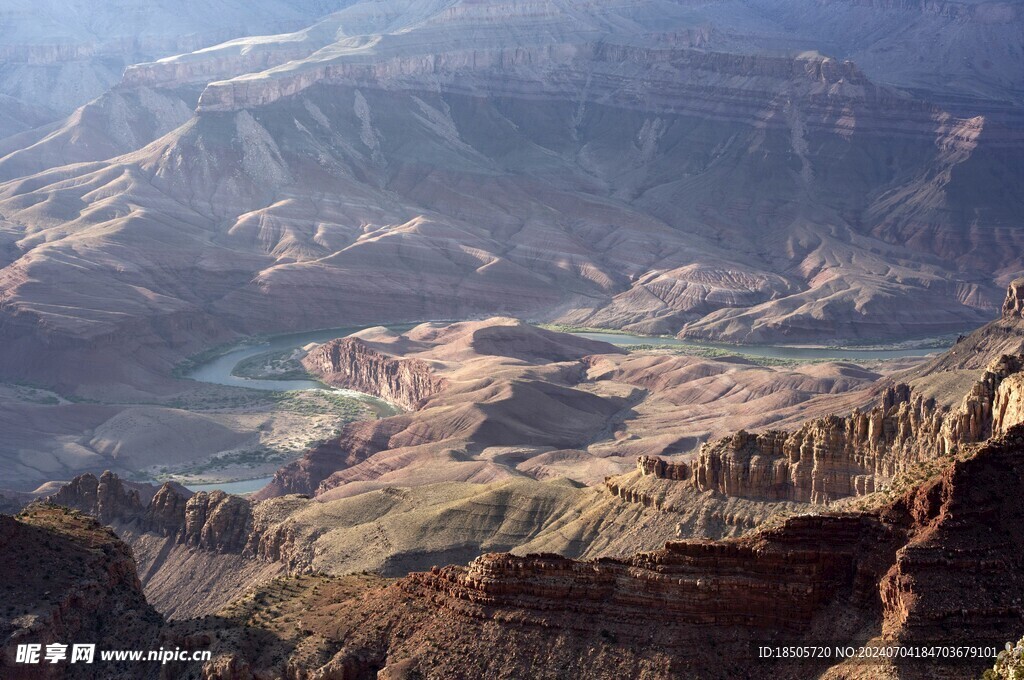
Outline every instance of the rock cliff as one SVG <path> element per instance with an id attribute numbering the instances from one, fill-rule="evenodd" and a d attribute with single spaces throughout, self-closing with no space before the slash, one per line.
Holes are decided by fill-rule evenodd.
<path id="1" fill-rule="evenodd" d="M 86 474 L 72 480 L 47 500 L 58 505 L 83 511 L 131 537 L 128 543 L 148 547 L 150 534 L 168 540 L 167 547 L 176 546 L 214 555 L 234 556 L 244 562 L 275 562 L 292 571 L 308 569 L 312 560 L 311 532 L 298 536 L 296 525 L 282 520 L 280 513 L 244 498 L 219 491 L 192 493 L 182 487 L 168 483 L 159 488 L 146 505 L 139 503 L 137 493 L 125 491 L 124 482 L 109 472 L 101 476 L 99 484 L 94 476 Z"/>
<path id="2" fill-rule="evenodd" d="M 75 478 L 48 499 L 52 503 L 81 511 L 98 519 L 101 523 L 108 524 L 117 520 L 136 518 L 145 510 L 137 489 L 128 488 L 116 474 L 106 471 L 99 478 L 87 473 Z"/>
<path id="3" fill-rule="evenodd" d="M 571 669 L 591 677 L 760 677 L 769 672 L 780 678 L 819 677 L 837 663 L 836 659 L 759 660 L 752 645 L 831 641 L 843 644 L 937 644 L 996 643 L 1016 636 L 1024 623 L 1019 594 L 1024 582 L 1019 546 L 1024 502 L 1018 492 L 1024 473 L 1024 428 L 1017 426 L 985 443 L 965 459 L 955 461 L 937 478 L 873 511 L 791 517 L 780 524 L 734 540 L 669 542 L 663 549 L 626 558 L 579 562 L 548 554 L 518 556 L 488 553 L 464 567 L 447 566 L 407 577 L 391 587 L 351 599 L 331 613 L 346 617 L 346 644 L 324 668 L 362 659 L 403 660 L 381 672 L 454 672 L 463 668 L 478 676 L 525 673 L 542 659 L 544 669 Z M 972 677 L 991 662 L 987 659 L 953 660 L 932 657 L 880 660 L 860 677 Z M 824 677 L 848 677 L 854 670 L 844 664 Z"/>
<path id="4" fill-rule="evenodd" d="M 303 366 L 329 384 L 368 393 L 409 410 L 416 410 L 424 400 L 440 391 L 444 386 L 444 380 L 434 374 L 429 365 L 424 361 L 416 359 L 400 359 L 377 351 L 356 338 L 342 338 L 318 346 L 303 359 Z"/>
<path id="5" fill-rule="evenodd" d="M 30 666 L 16 663 L 16 649 L 19 644 L 94 643 L 101 649 L 157 649 L 162 618 L 146 603 L 131 552 L 110 530 L 103 527 L 95 520 L 58 506 L 37 504 L 16 518 L 0 514 L 0 548 L 4 555 L 0 568 L 4 607 L 0 613 L 0 677 L 12 680 L 33 680 L 51 678 L 97 678 L 97 665 L 46 664 Z M 132 678 L 149 677 L 150 670 L 142 663 L 105 664 L 102 671 L 111 677 Z"/>
<path id="6" fill-rule="evenodd" d="M 672 463 L 658 459 L 642 458 L 637 461 L 639 472 L 667 479 L 689 480 L 697 489 L 715 491 L 726 495 L 772 501 L 784 500 L 825 504 L 845 497 L 869 494 L 884 488 L 893 477 L 918 462 L 946 455 L 1005 431 L 1024 419 L 1024 400 L 1020 372 L 1024 365 L 1024 357 L 1006 355 L 992 362 L 957 408 L 951 409 L 913 392 L 907 384 L 897 384 L 887 388 L 879 404 L 867 412 L 856 411 L 847 417 L 829 416 L 809 421 L 794 432 L 771 430 L 754 435 L 744 431 L 702 446 L 696 458 L 690 462 Z"/>
<path id="7" fill-rule="evenodd" d="M 1024 318 L 1024 278 L 1017 278 L 1008 285 L 1007 294 L 1002 307 L 1002 315 L 1004 319 L 1017 319 Z"/>
<path id="8" fill-rule="evenodd" d="M 77 477 L 48 498 L 48 502 L 85 512 L 105 524 L 130 525 L 142 530 L 173 538 L 179 543 L 222 553 L 242 553 L 252 534 L 252 505 L 243 498 L 219 491 L 192 493 L 176 484 L 165 483 L 143 504 L 137 490 L 131 489 L 116 475 L 108 471 L 98 479 L 89 473 Z"/>
<path id="9" fill-rule="evenodd" d="M 940 476 L 914 490 L 885 512 L 891 517 L 907 515 L 912 522 L 911 539 L 898 552 L 878 587 L 884 607 L 884 634 L 904 642 L 928 642 L 968 635 L 977 640 L 1008 640 L 1024 623 L 1024 607 L 1020 594 L 1024 586 L 1024 558 L 1020 549 L 1024 502 L 1020 489 L 1024 479 L 1024 427 L 1017 426 L 985 443 L 973 457 L 952 463 Z"/>
<path id="10" fill-rule="evenodd" d="M 646 110 L 659 115 L 714 115 L 735 122 L 753 123 L 757 119 L 770 129 L 789 130 L 786 116 L 765 114 L 776 107 L 773 93 L 783 89 L 799 99 L 807 132 L 853 132 L 850 119 L 839 112 L 844 107 L 858 109 L 857 132 L 870 134 L 933 135 L 932 118 L 942 112 L 932 105 L 870 82 L 853 63 L 820 56 L 784 57 L 724 53 L 679 46 L 644 47 L 603 42 L 449 50 L 425 54 L 382 54 L 379 45 L 367 45 L 365 57 L 355 50 L 332 61 L 319 59 L 247 77 L 210 83 L 199 98 L 199 113 L 221 113 L 270 106 L 279 100 L 296 96 L 311 87 L 375 88 L 395 92 L 422 91 L 425 77 L 433 81 L 431 86 L 452 94 L 470 94 L 483 88 L 496 96 L 542 98 L 565 96 L 567 90 L 584 102 Z M 622 79 L 624 67 L 642 74 L 634 86 Z"/>
<path id="11" fill-rule="evenodd" d="M 466 567 L 449 567 L 411 576 L 403 584 L 411 592 L 425 590 L 442 592 L 448 607 L 469 616 L 480 615 L 492 608 L 519 608 L 521 624 L 584 630 L 618 619 L 616 635 L 643 641 L 652 626 L 664 625 L 797 631 L 805 629 L 826 600 L 841 592 L 855 602 L 869 603 L 873 595 L 868 588 L 878 566 L 862 558 L 882 546 L 894 549 L 898 535 L 893 528 L 864 515 L 844 516 L 804 516 L 791 519 L 780 528 L 758 534 L 756 538 L 731 542 L 670 542 L 660 551 L 639 554 L 625 560 L 605 559 L 591 563 L 578 562 L 555 555 L 529 555 L 485 554 Z M 822 536 L 834 536 L 834 549 L 826 552 L 821 549 Z"/>
<path id="12" fill-rule="evenodd" d="M 184 523 L 180 530 L 179 539 L 183 543 L 219 552 L 240 552 L 246 547 L 252 532 L 252 506 L 246 499 L 217 490 L 209 493 L 201 492 L 189 498 L 184 507 Z"/>

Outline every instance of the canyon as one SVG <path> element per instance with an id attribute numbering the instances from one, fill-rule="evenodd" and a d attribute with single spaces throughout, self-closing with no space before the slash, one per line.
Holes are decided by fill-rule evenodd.
<path id="1" fill-rule="evenodd" d="M 824 397 L 859 399 L 878 375 L 868 372 L 835 373 L 832 365 L 793 370 L 667 354 L 633 355 L 603 343 L 532 327 L 516 320 L 501 318 L 457 324 L 424 324 L 401 333 L 378 327 L 309 349 L 304 362 L 323 371 L 323 379 L 390 398 L 406 394 L 414 410 L 386 418 L 349 423 L 337 435 L 280 470 L 253 501 L 217 492 L 193 494 L 178 485 L 154 486 L 134 483 L 110 473 L 81 476 L 48 498 L 111 522 L 137 551 L 149 600 L 171 615 L 208 613 L 235 592 L 220 582 L 217 597 L 182 593 L 197 575 L 183 564 L 204 564 L 205 577 L 315 570 L 338 574 L 366 569 L 394 576 L 441 561 L 461 561 L 487 550 L 555 550 L 576 556 L 594 556 L 655 547 L 684 529 L 692 535 L 719 537 L 745 532 L 775 513 L 795 510 L 800 504 L 728 499 L 721 503 L 696 490 L 634 475 L 635 450 L 664 452 L 689 447 L 697 427 L 718 431 L 733 422 L 760 423 L 764 404 L 791 414 L 825 407 Z M 645 384 L 653 371 L 660 374 L 661 386 Z M 715 408 L 697 409 L 698 397 Z"/>
<path id="2" fill-rule="evenodd" d="M 389 677 L 442 677 L 459 673 L 508 678 L 539 666 L 542 677 L 556 677 L 567 668 L 597 677 L 621 677 L 622 673 L 667 677 L 696 673 L 709 677 L 736 677 L 769 667 L 780 677 L 850 677 L 866 670 L 853 663 L 827 659 L 757 660 L 756 645 L 827 640 L 856 645 L 962 644 L 969 630 L 972 644 L 994 644 L 1024 623 L 1018 593 L 1021 570 L 1019 544 L 1022 426 L 998 423 L 998 412 L 989 422 L 995 434 L 974 442 L 969 430 L 960 430 L 962 448 L 903 492 L 869 493 L 874 505 L 799 512 L 781 517 L 739 537 L 722 540 L 670 540 L 659 549 L 583 562 L 552 553 L 484 554 L 464 566 L 435 567 L 389 582 L 366 576 L 331 576 L 320 572 L 270 577 L 211 616 L 164 621 L 152 613 L 140 636 L 162 625 L 161 638 L 212 651 L 202 673 L 213 678 L 261 677 L 265 673 L 287 677 L 314 669 L 323 674 Z M 235 515 L 222 509 L 247 503 L 221 494 L 196 494 L 180 509 L 165 485 L 149 504 L 183 520 L 179 541 L 212 552 L 237 549 Z M 64 488 L 55 500 L 86 500 L 90 512 L 131 516 L 141 509 L 140 494 L 109 475 Z M 986 664 L 986 660 L 880 659 L 870 669 L 871 677 L 959 677 Z M 36 505 L 17 520 L 4 519 L 5 541 L 43 523 L 59 533 L 101 531 L 98 524 L 53 505 Z M 666 462 L 641 457 L 637 473 L 687 486 L 686 477 Z M 128 581 L 134 611 L 147 612 L 138 582 Z M 36 634 L 54 635 L 54 623 L 43 623 Z M 185 669 L 171 667 L 162 677 L 184 677 Z M 1020 393 L 1005 391 L 1018 404 Z"/>
<path id="3" fill-rule="evenodd" d="M 1024 441 L 1024 5 L 1018 0 L 865 1 L 719 0 L 282 0 L 10 2 L 0 9 L 0 551 L 0 676 L 209 680 L 590 677 L 956 678 L 980 675 L 993 658 L 758 659 L 759 646 L 805 644 L 846 646 L 1001 645 L 1022 635 L 1021 455 Z M 94 666 L 22 664 L 17 645 L 91 641 L 104 648 L 207 650 L 205 661 Z"/>
<path id="4" fill-rule="evenodd" d="M 74 1 L 33 3 L 13 0 L 0 9 L 0 65 L 0 95 L 5 103 L 0 120 L 0 138 L 28 132 L 57 120 L 118 84 L 125 66 L 215 45 L 229 39 L 292 28 L 297 30 L 321 14 L 344 6 L 339 2 L 306 3 L 287 0 L 261 2 L 258 13 L 231 2 L 169 4 L 155 0 L 134 0 L 117 4 Z"/>
<path id="5" fill-rule="evenodd" d="M 324 327 L 507 315 L 573 324 L 744 342 L 859 342 L 956 333 L 982 324 L 997 307 L 1002 288 L 1020 269 L 1016 231 L 1021 138 L 1015 106 L 987 94 L 996 85 L 1011 93 L 1010 52 L 968 93 L 967 76 L 939 88 L 935 80 L 859 65 L 864 45 L 814 53 L 810 25 L 758 27 L 736 19 L 725 4 L 634 3 L 612 8 L 589 3 L 393 4 L 377 12 L 363 3 L 352 4 L 300 31 L 236 41 L 128 68 L 122 83 L 39 136 L 6 142 L 0 160 L 0 273 L 4 379 L 37 383 L 80 398 L 129 389 L 162 396 L 182 388 L 167 377 L 176 361 L 239 336 Z M 899 18 L 923 32 L 952 21 L 970 31 L 1002 31 L 982 7 L 945 12 L 876 7 L 873 26 Z M 826 11 L 859 17 L 872 14 L 854 4 L 832 2 Z M 829 33 L 820 48 L 868 39 Z M 779 43 L 801 50 L 765 47 L 777 30 L 790 35 Z"/>
<path id="6" fill-rule="evenodd" d="M 927 386 L 919 380 L 948 358 L 941 356 L 897 374 L 862 379 L 858 388 L 796 400 L 790 408 L 792 429 L 726 433 L 695 449 L 667 437 L 663 424 L 695 409 L 686 392 L 707 394 L 716 380 L 755 382 L 768 373 L 774 418 L 787 411 L 779 405 L 780 369 L 733 365 L 727 374 L 714 375 L 715 361 L 655 352 L 625 353 L 608 345 L 498 318 L 482 322 L 420 325 L 401 333 L 378 327 L 311 348 L 304 361 L 332 380 L 379 394 L 409 395 L 413 410 L 379 420 L 358 422 L 278 472 L 268 486 L 251 498 L 128 483 L 111 474 L 79 477 L 48 500 L 94 515 L 114 526 L 139 553 L 147 596 L 165 613 L 178 619 L 211 613 L 262 579 L 286 573 L 343 574 L 366 569 L 394 577 L 445 562 L 462 562 L 486 552 L 558 553 L 561 559 L 618 559 L 635 551 L 649 551 L 678 538 L 713 540 L 744 536 L 793 515 L 815 517 L 824 512 L 873 506 L 915 487 L 992 437 L 1002 436 L 1020 424 L 1020 355 L 1001 355 L 977 372 L 959 400 L 918 394 Z M 744 421 L 766 425 L 758 399 L 741 398 L 734 409 L 710 392 L 720 428 Z M 199 563 L 211 582 L 231 574 L 238 578 L 220 583 L 217 594 L 184 595 Z M 1018 321 L 1010 309 L 1003 318 L 974 333 L 980 338 Z M 843 402 L 855 404 L 845 419 L 830 413 Z M 695 368 L 708 377 L 693 385 Z M 798 421 L 818 409 L 821 417 Z M 681 424 L 690 433 L 698 420 Z"/>

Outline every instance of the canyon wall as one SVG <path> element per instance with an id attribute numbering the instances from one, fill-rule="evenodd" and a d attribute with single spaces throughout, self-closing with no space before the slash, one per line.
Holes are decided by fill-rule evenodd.
<path id="1" fill-rule="evenodd" d="M 52 503 L 84 512 L 120 530 L 127 530 L 132 534 L 142 532 L 169 539 L 172 544 L 220 555 L 234 555 L 247 560 L 261 560 L 280 563 L 293 570 L 303 570 L 311 563 L 310 545 L 303 543 L 294 533 L 294 528 L 268 509 L 243 497 L 219 491 L 192 493 L 179 485 L 168 483 L 140 499 L 139 491 L 108 470 L 98 480 L 94 475 L 84 474 L 71 481 L 45 500 Z"/>
<path id="2" fill-rule="evenodd" d="M 734 540 L 669 542 L 664 549 L 627 558 L 582 562 L 544 554 L 521 556 L 488 553 L 464 567 L 440 567 L 399 581 L 395 594 L 376 597 L 393 605 L 385 616 L 408 623 L 410 612 L 419 612 L 416 625 L 436 632 L 430 637 L 445 650 L 435 657 L 416 653 L 399 635 L 367 645 L 377 652 L 402 653 L 407 668 L 453 667 L 470 662 L 469 652 L 443 631 L 472 630 L 482 639 L 502 639 L 501 656 L 487 668 L 525 668 L 535 656 L 510 652 L 510 648 L 542 654 L 547 667 L 585 667 L 591 657 L 612 650 L 598 665 L 594 677 L 615 677 L 637 662 L 629 654 L 648 659 L 663 653 L 665 665 L 649 673 L 652 677 L 748 677 L 778 671 L 781 677 L 818 677 L 837 660 L 781 660 L 773 664 L 757 657 L 751 646 L 774 638 L 784 644 L 826 640 L 860 640 L 864 630 L 880 631 L 883 644 L 998 644 L 1018 636 L 1024 619 L 1019 593 L 1024 584 L 1019 546 L 1024 506 L 1019 490 L 1024 472 L 1024 427 L 1017 426 L 979 446 L 971 458 L 952 462 L 941 475 L 879 509 L 869 512 L 793 516 L 780 524 Z M 968 677 L 980 673 L 990 660 L 898 659 L 879 661 L 866 677 Z M 369 614 L 382 616 L 380 604 Z"/>
<path id="3" fill-rule="evenodd" d="M 863 644 L 865 630 L 886 644 L 993 644 L 1020 635 L 1024 613 L 1018 594 L 1024 586 L 1024 567 L 1020 549 L 1024 499 L 1018 491 L 1024 480 L 1024 425 L 979 445 L 969 458 L 953 461 L 939 476 L 874 511 L 795 516 L 742 538 L 723 541 L 672 541 L 660 550 L 584 563 L 549 554 L 485 554 L 466 566 L 437 567 L 388 584 L 370 583 L 361 589 L 345 579 L 318 577 L 282 581 L 263 594 L 238 600 L 234 610 L 241 618 L 206 617 L 164 627 L 165 637 L 186 646 L 213 646 L 217 656 L 203 669 L 204 677 L 378 677 L 457 676 L 459 668 L 475 677 L 522 677 L 539 667 L 549 675 L 735 678 L 777 673 L 777 677 L 821 677 L 836 659 L 785 659 L 773 664 L 755 656 L 754 644 Z M 29 559 L 56 566 L 60 584 L 30 579 L 24 591 L 43 604 L 39 626 L 13 625 L 11 641 L 55 638 L 96 619 L 99 639 L 143 646 L 162 623 L 141 598 L 128 549 L 94 521 L 53 506 L 36 505 L 23 521 L 0 516 L 0 544 L 17 557 L 6 568 L 33 575 Z M 991 661 L 931 658 L 881 659 L 863 677 L 975 677 Z M 261 645 L 246 644 L 254 627 L 264 632 L 299 630 L 304 639 L 318 640 L 315 655 L 302 645 L 276 646 L 282 639 L 264 635 Z M 184 677 L 169 668 L 162 677 Z M 59 593 L 49 601 L 43 588 Z"/>
<path id="4" fill-rule="evenodd" d="M 1024 420 L 1024 384 L 1019 373 L 1024 366 L 1024 357 L 1005 355 L 992 362 L 956 410 L 914 393 L 907 384 L 895 384 L 886 390 L 880 404 L 866 412 L 855 411 L 845 418 L 833 415 L 809 421 L 794 432 L 771 430 L 757 434 L 740 431 L 732 436 L 703 445 L 695 459 L 689 462 L 669 462 L 654 458 L 639 458 L 637 467 L 642 474 L 691 482 L 697 489 L 715 491 L 726 495 L 772 501 L 793 501 L 825 504 L 845 497 L 863 495 L 882 489 L 893 477 L 918 462 L 949 454 L 1005 431 Z"/>
<path id="5" fill-rule="evenodd" d="M 714 52 L 683 45 L 646 47 L 608 42 L 446 50 L 428 54 L 406 53 L 376 45 L 364 55 L 354 50 L 342 58 L 282 68 L 262 75 L 209 83 L 199 99 L 198 113 L 230 112 L 267 106 L 316 86 L 364 87 L 397 92 L 418 92 L 427 89 L 469 95 L 484 89 L 494 96 L 536 99 L 578 98 L 583 101 L 662 114 L 701 116 L 789 131 L 789 118 L 779 112 L 778 91 L 787 91 L 792 106 L 798 106 L 807 133 L 818 131 L 934 138 L 937 122 L 950 132 L 947 143 L 955 144 L 974 140 L 985 120 L 952 120 L 936 106 L 870 82 L 854 63 L 820 56 L 785 57 Z M 997 128 L 986 132 L 1005 138 L 1002 143 L 1020 143 L 1018 131 Z M 635 85 L 622 79 L 623 68 L 642 72 Z M 182 83 L 193 80 L 187 69 L 181 75 Z M 433 84 L 425 89 L 424 78 Z M 854 119 L 848 111 L 858 110 Z"/>
<path id="6" fill-rule="evenodd" d="M 303 365 L 312 373 L 331 385 L 368 393 L 409 410 L 417 410 L 424 400 L 440 391 L 445 384 L 443 379 L 435 375 L 427 363 L 418 359 L 400 359 L 376 351 L 360 340 L 353 338 L 343 338 L 320 345 L 303 359 Z"/>
<path id="7" fill-rule="evenodd" d="M 0 514 L 0 545 L 5 557 L 0 563 L 0 584 L 7 586 L 3 598 L 5 606 L 0 612 L 0 674 L 5 680 L 38 680 L 52 678 L 95 678 L 96 667 L 90 665 L 44 664 L 28 665 L 15 662 L 18 644 L 97 644 L 100 649 L 156 649 L 161 622 L 161 616 L 146 603 L 130 548 L 95 520 L 53 505 L 36 505 L 17 518 Z M 144 664 L 122 662 L 103 665 L 108 677 L 131 678 L 149 677 Z"/>
<path id="8" fill-rule="evenodd" d="M 594 562 L 578 562 L 555 555 L 527 555 L 490 554 L 479 557 L 466 567 L 447 567 L 409 576 L 405 585 L 410 591 L 427 590 L 443 592 L 447 607 L 469 615 L 492 608 L 518 608 L 518 623 L 588 629 L 595 620 L 621 622 L 617 633 L 642 639 L 652 625 L 685 625 L 795 631 L 804 630 L 824 602 L 841 591 L 855 601 L 869 602 L 872 597 L 869 575 L 873 567 L 861 558 L 870 553 L 867 546 L 895 546 L 899 532 L 869 516 L 846 516 L 804 516 L 791 519 L 783 527 L 759 534 L 756 538 L 717 542 L 686 541 L 668 543 L 663 550 L 638 554 L 624 560 L 605 559 Z M 835 550 L 821 551 L 821 536 L 833 537 Z"/>

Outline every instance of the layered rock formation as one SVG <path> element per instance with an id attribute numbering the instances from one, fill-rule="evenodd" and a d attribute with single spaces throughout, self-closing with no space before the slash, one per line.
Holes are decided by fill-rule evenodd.
<path id="1" fill-rule="evenodd" d="M 209 678 L 340 673 L 517 675 L 540 667 L 544 678 L 579 672 L 600 679 L 638 673 L 651 677 L 738 677 L 770 671 L 781 678 L 818 676 L 837 664 L 837 659 L 759 660 L 755 646 L 827 641 L 837 644 L 996 644 L 1024 625 L 1024 610 L 1016 600 L 1023 571 L 1017 546 L 1024 513 L 1020 493 L 1024 430 L 1015 426 L 924 485 L 874 511 L 821 516 L 801 515 L 740 539 L 722 542 L 680 541 L 627 558 L 580 562 L 555 555 L 484 555 L 467 566 L 435 568 L 388 585 L 378 581 L 309 577 L 273 582 L 233 604 L 217 616 L 165 625 L 145 607 L 132 576 L 88 608 L 101 622 L 97 630 L 119 635 L 116 644 L 150 644 L 162 627 L 164 639 L 188 648 L 210 647 L 215 657 L 202 671 Z M 112 568 L 127 552 L 97 549 L 99 526 L 50 508 L 30 517 L 28 526 L 43 526 L 47 513 L 57 513 L 58 536 L 75 526 L 72 545 L 88 545 L 93 558 L 76 564 L 102 564 L 103 583 L 126 571 Z M 987 659 L 953 660 L 929 657 L 880 661 L 870 672 L 895 677 L 964 677 L 991 663 Z M 10 518 L 0 518 L 0 537 L 22 555 L 34 555 L 53 538 L 29 536 Z M 164 678 L 187 677 L 196 668 L 173 664 L 161 671 Z M 852 670 L 836 665 L 829 678 Z M 155 670 L 134 668 L 140 678 Z M 61 542 L 61 556 L 74 553 Z"/>
<path id="2" fill-rule="evenodd" d="M 955 634 L 968 635 L 980 640 L 999 640 L 1021 625 L 1024 611 L 1018 592 L 1024 584 L 1019 528 L 1024 506 L 1019 490 L 1024 449 L 1024 428 L 1016 425 L 1003 435 L 992 438 L 970 459 L 953 463 L 939 476 L 907 495 L 892 511 L 907 513 L 913 520 L 912 539 L 896 553 L 896 559 L 878 586 L 885 613 L 883 631 L 888 637 L 909 643 L 949 639 Z"/>
<path id="3" fill-rule="evenodd" d="M 108 471 L 98 479 L 89 473 L 77 477 L 47 499 L 51 503 L 79 510 L 95 517 L 104 524 L 126 524 L 172 538 L 179 543 L 217 552 L 242 552 L 250 538 L 252 530 L 252 514 L 250 505 L 245 499 L 219 491 L 192 493 L 179 485 L 166 483 L 142 501 L 138 490 L 130 488 L 119 477 Z"/>
<path id="4" fill-rule="evenodd" d="M 96 644 L 99 649 L 156 649 L 163 620 L 145 600 L 130 550 L 110 531 L 92 519 L 56 506 L 37 506 L 17 518 L 0 514 L 0 548 L 4 555 L 0 571 L 4 608 L 0 609 L 0 675 L 11 680 L 50 678 L 96 678 L 97 665 L 58 663 L 29 665 L 16 663 L 16 648 L 21 644 L 88 644 Z M 123 662 L 103 664 L 102 673 L 125 678 L 149 678 L 152 671 L 143 664 Z"/>
<path id="5" fill-rule="evenodd" d="M 98 96 L 118 82 L 126 65 L 199 49 L 235 37 L 300 28 L 321 15 L 346 4 L 342 2 L 306 3 L 283 0 L 261 2 L 257 11 L 228 2 L 203 3 L 187 1 L 171 7 L 149 0 L 130 0 L 114 6 L 95 3 L 11 2 L 0 10 L 0 20 L 6 28 L 0 42 L 0 60 L 5 64 L 0 79 L 0 93 L 45 108 L 50 115 L 41 124 L 64 114 Z"/>
<path id="6" fill-rule="evenodd" d="M 658 459 L 642 458 L 637 462 L 640 472 L 667 479 L 690 480 L 697 489 L 714 491 L 727 495 L 773 501 L 786 500 L 824 504 L 846 497 L 869 494 L 885 487 L 889 480 L 920 461 L 942 457 L 1003 432 L 1023 421 L 1020 372 L 1024 366 L 1024 357 L 1006 355 L 993 362 L 955 410 L 914 394 L 906 383 L 888 387 L 879 404 L 867 412 L 856 411 L 845 418 L 831 416 L 809 421 L 794 432 L 771 430 L 754 435 L 741 430 L 730 437 L 702 446 L 693 462 L 670 463 Z"/>
<path id="7" fill-rule="evenodd" d="M 892 529 L 865 516 L 807 517 L 789 520 L 782 528 L 760 533 L 756 538 L 732 543 L 672 542 L 660 551 L 636 555 L 626 560 L 605 559 L 594 563 L 575 562 L 556 555 L 530 555 L 523 557 L 495 554 L 482 556 L 466 567 L 449 567 L 426 574 L 411 575 L 403 585 L 411 592 L 439 591 L 450 609 L 468 616 L 478 616 L 489 609 L 523 609 L 519 623 L 570 630 L 592 630 L 596 621 L 605 624 L 621 617 L 615 635 L 642 641 L 653 626 L 741 627 L 752 630 L 798 632 L 806 629 L 825 601 L 842 591 L 851 601 L 869 603 L 873 594 L 859 590 L 883 575 L 869 571 L 878 566 L 861 558 L 871 550 L 892 551 L 898 536 Z M 823 536 L 834 537 L 834 550 L 823 551 L 820 544 Z"/>
<path id="8" fill-rule="evenodd" d="M 435 375 L 427 363 L 416 359 L 400 359 L 377 352 L 356 338 L 343 338 L 319 346 L 303 359 L 303 366 L 329 384 L 368 393 L 409 410 L 416 410 L 422 401 L 442 390 L 445 382 Z"/>
<path id="9" fill-rule="evenodd" d="M 920 487 L 869 512 L 798 516 L 736 540 L 670 542 L 663 549 L 626 558 L 579 562 L 548 554 L 487 554 L 462 567 L 436 567 L 386 586 L 325 581 L 274 588 L 273 606 L 283 608 L 282 622 L 299 617 L 318 642 L 318 656 L 300 653 L 262 668 L 373 673 L 402 677 L 467 673 L 477 677 L 514 677 L 529 673 L 553 678 L 575 673 L 597 678 L 652 677 L 837 677 L 954 678 L 974 676 L 991 663 L 989 658 L 953 659 L 935 655 L 875 659 L 870 666 L 852 665 L 834 657 L 759 659 L 757 647 L 822 643 L 845 646 L 1001 644 L 1024 625 L 1024 611 L 1016 594 L 1021 586 L 1020 527 L 1024 509 L 1018 489 L 1023 471 L 1024 430 L 1019 426 L 991 440 Z M 253 654 L 221 646 L 219 667 L 261 665 Z M 242 607 L 250 619 L 260 610 L 258 598 Z M 330 612 L 329 618 L 317 615 L 314 600 Z"/>
<path id="10" fill-rule="evenodd" d="M 792 13 L 775 4 L 741 26 L 720 4 L 673 6 L 501 2 L 474 3 L 356 3 L 310 31 L 236 42 L 133 70 L 123 87 L 49 133 L 3 148 L 0 186 L 3 340 L 0 375 L 72 389 L 99 383 L 153 386 L 177 359 L 237 335 L 325 327 L 340 318 L 355 325 L 507 314 L 587 325 L 749 342 L 869 340 L 957 332 L 982 321 L 998 299 L 1003 278 L 1019 270 L 1020 122 L 1012 106 L 975 96 L 954 109 L 918 90 L 896 89 L 842 55 L 811 52 L 848 42 L 830 14 L 853 12 L 892 40 L 882 15 L 923 33 L 921 13 L 895 8 L 828 7 L 823 39 L 798 17 L 777 26 L 771 16 Z M 190 112 L 199 88 L 205 88 L 199 114 Z M 990 43 L 1004 46 L 1018 39 L 999 34 Z M 999 72 L 1001 60 L 976 55 Z M 849 41 L 872 41 L 868 30 Z M 927 71 L 927 61 L 902 60 Z"/>

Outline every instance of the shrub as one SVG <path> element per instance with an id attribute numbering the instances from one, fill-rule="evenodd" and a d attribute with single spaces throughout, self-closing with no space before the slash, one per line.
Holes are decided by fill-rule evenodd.
<path id="1" fill-rule="evenodd" d="M 984 673 L 983 680 L 1024 680 L 1024 636 L 1014 645 L 1007 642 L 1006 649 L 998 654 L 996 662 L 993 667 Z"/>

